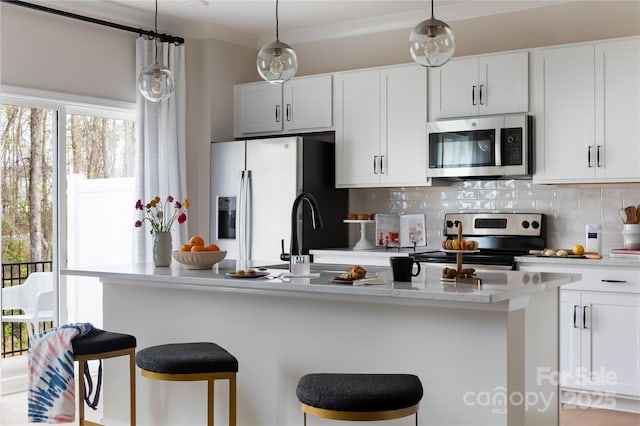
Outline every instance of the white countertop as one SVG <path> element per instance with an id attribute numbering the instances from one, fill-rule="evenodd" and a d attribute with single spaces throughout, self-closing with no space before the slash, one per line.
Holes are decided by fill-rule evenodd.
<path id="1" fill-rule="evenodd" d="M 206 270 L 189 270 L 174 261 L 171 267 L 156 268 L 151 264 L 133 264 L 72 268 L 61 271 L 65 275 L 98 277 L 104 282 L 117 282 L 129 285 L 158 286 L 185 289 L 270 294 L 304 297 L 325 296 L 359 298 L 364 300 L 388 303 L 407 303 L 478 309 L 517 309 L 527 305 L 526 297 L 531 294 L 541 292 L 580 280 L 580 274 L 509 271 L 478 271 L 477 275 L 483 280 L 482 286 L 444 282 L 440 280 L 442 266 L 423 266 L 421 274 L 413 279 L 412 283 L 393 282 L 390 267 L 368 267 L 368 276 L 375 275 L 384 279 L 386 284 L 356 286 L 331 282 L 330 277 L 344 271 L 344 265 L 326 265 L 314 264 L 313 268 L 324 269 L 318 278 L 280 278 L 285 269 L 267 269 L 271 276 L 259 278 L 235 278 L 225 275 L 235 271 L 236 261 L 226 260 L 210 269 Z"/>

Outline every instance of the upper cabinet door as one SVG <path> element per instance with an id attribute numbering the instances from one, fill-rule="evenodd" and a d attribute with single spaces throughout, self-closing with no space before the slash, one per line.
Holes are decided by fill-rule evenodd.
<path id="1" fill-rule="evenodd" d="M 594 51 L 593 44 L 545 49 L 541 51 L 535 62 L 536 84 L 536 162 L 534 180 L 545 182 L 559 182 L 593 178 L 595 154 L 593 149 L 594 141 Z"/>
<path id="2" fill-rule="evenodd" d="M 416 64 L 400 67 L 383 69 L 381 74 L 382 106 L 383 117 L 381 118 L 382 130 L 381 156 L 382 164 L 381 183 L 391 185 L 423 185 L 427 184 L 426 171 L 426 132 L 427 110 L 427 72 L 425 68 Z"/>
<path id="3" fill-rule="evenodd" d="M 290 131 L 301 130 L 331 128 L 333 124 L 332 101 L 332 75 L 323 75 L 321 76 L 296 78 L 284 84 L 284 100 L 283 104 L 284 112 L 284 125 L 285 129 Z"/>
<path id="4" fill-rule="evenodd" d="M 235 126 L 235 136 L 255 133 L 276 132 L 283 130 L 282 91 L 282 86 L 261 82 L 234 86 Z"/>
<path id="5" fill-rule="evenodd" d="M 443 66 L 430 70 L 431 83 L 429 91 L 433 120 L 442 118 L 472 116 L 477 114 L 478 102 L 478 58 L 461 58 L 452 60 Z"/>
<path id="6" fill-rule="evenodd" d="M 525 112 L 529 111 L 529 77 L 528 52 L 513 53 L 480 57 L 478 61 L 478 111 L 479 115 Z"/>
<path id="7" fill-rule="evenodd" d="M 627 179 L 637 181 L 640 177 L 640 38 L 597 44 L 595 48 L 596 105 L 596 153 L 600 155 L 600 161 L 596 170 L 596 177 L 603 179 Z"/>
<path id="8" fill-rule="evenodd" d="M 528 52 L 508 53 L 455 59 L 441 67 L 430 70 L 431 81 L 429 91 L 430 104 L 432 109 L 431 120 L 446 118 L 527 112 L 529 108 L 529 99 Z"/>
<path id="9" fill-rule="evenodd" d="M 380 150 L 381 114 L 380 103 L 381 99 L 379 70 L 367 70 L 363 71 L 339 73 L 335 78 L 335 99 L 334 108 L 336 116 L 335 130 L 336 156 L 336 187 L 367 186 L 380 183 Z"/>

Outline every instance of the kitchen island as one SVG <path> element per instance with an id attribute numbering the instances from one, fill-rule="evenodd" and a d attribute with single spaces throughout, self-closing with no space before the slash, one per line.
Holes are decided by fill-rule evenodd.
<path id="1" fill-rule="evenodd" d="M 189 270 L 174 262 L 171 267 L 155 268 L 151 265 L 127 265 L 63 270 L 64 275 L 98 277 L 103 284 L 104 328 L 136 335 L 139 349 L 156 344 L 193 341 L 214 341 L 238 357 L 238 425 L 284 426 L 302 424 L 302 415 L 295 394 L 297 380 L 309 372 L 397 372 L 418 374 L 425 389 L 419 417 L 419 425 L 558 425 L 558 385 L 553 375 L 558 369 L 558 287 L 580 279 L 580 275 L 513 271 L 489 271 L 477 273 L 484 280 L 482 286 L 441 282 L 439 267 L 427 267 L 410 283 L 392 283 L 389 267 L 368 267 L 370 275 L 380 276 L 387 284 L 357 286 L 332 283 L 329 278 L 343 270 L 344 266 L 319 265 L 324 271 L 315 278 L 283 278 L 283 269 L 268 269 L 269 277 L 237 279 L 226 275 L 235 270 L 235 261 L 225 261 L 210 270 Z M 138 425 L 203 425 L 206 417 L 206 384 L 151 381 L 137 376 Z M 115 359 L 106 365 L 103 394 L 106 424 L 127 424 L 126 362 Z M 226 424 L 226 383 L 216 384 L 216 424 Z M 389 425 L 413 424 L 413 419 L 397 419 Z M 318 418 L 312 424 L 327 424 Z"/>

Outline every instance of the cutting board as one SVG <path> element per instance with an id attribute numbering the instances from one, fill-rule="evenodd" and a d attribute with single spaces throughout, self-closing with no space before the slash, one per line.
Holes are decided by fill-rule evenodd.
<path id="1" fill-rule="evenodd" d="M 640 255 L 640 250 L 624 249 L 612 249 L 611 252 L 613 254 L 619 254 L 636 255 Z"/>

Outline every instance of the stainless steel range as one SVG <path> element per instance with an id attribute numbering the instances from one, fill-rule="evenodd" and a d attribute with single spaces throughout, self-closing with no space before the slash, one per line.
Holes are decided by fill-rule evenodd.
<path id="1" fill-rule="evenodd" d="M 546 240 L 546 223 L 544 214 L 538 213 L 447 213 L 444 218 L 443 229 L 443 239 L 457 239 L 458 225 L 462 224 L 462 238 L 466 240 L 475 240 L 479 242 L 479 253 L 464 254 L 464 264 L 472 266 L 478 265 L 495 267 L 499 269 L 515 269 L 515 257 L 521 255 L 528 254 L 531 249 L 540 250 L 545 248 Z M 437 251 L 414 254 L 414 258 L 421 263 L 456 264 L 455 254 Z"/>

